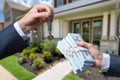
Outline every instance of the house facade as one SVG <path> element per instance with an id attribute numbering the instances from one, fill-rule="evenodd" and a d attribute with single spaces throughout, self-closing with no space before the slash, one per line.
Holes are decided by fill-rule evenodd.
<path id="1" fill-rule="evenodd" d="M 4 23 L 4 28 L 14 22 L 18 20 L 23 17 L 26 13 L 27 11 L 28 13 L 29 8 L 25 6 L 14 2 L 9 0 L 5 0 L 5 1 L 3 9 L 3 14 L 5 19 L 3 20 L 5 20 Z M 40 37 L 41 39 L 41 33 L 40 32 L 42 31 L 38 31 L 42 28 L 39 27 L 38 28 L 32 31 L 30 31 L 30 36 L 29 34 L 30 38 L 30 42 L 39 41 L 41 41 Z"/>
<path id="2" fill-rule="evenodd" d="M 53 35 L 55 39 L 59 39 L 64 38 L 67 34 L 68 33 L 79 33 L 83 37 L 84 41 L 91 43 L 98 46 L 102 51 L 107 53 L 118 54 L 119 35 L 120 31 L 120 1 L 118 0 L 54 0 L 54 18 L 52 26 L 52 35 Z M 44 34 L 43 37 L 45 38 L 49 35 L 48 33 L 47 24 L 44 24 L 43 31 L 44 31 L 43 34 Z"/>
<path id="3" fill-rule="evenodd" d="M 56 41 L 61 39 L 65 37 L 67 34 L 68 33 L 76 33 L 81 34 L 82 38 L 83 36 L 84 41 L 91 43 L 98 47 L 104 52 L 118 54 L 118 49 L 120 30 L 120 1 L 118 0 L 53 0 L 54 10 L 54 19 L 52 25 L 52 32 L 51 32 L 53 36 Z M 8 0 L 6 0 L 5 3 L 4 7 L 3 12 L 5 19 L 5 26 L 6 26 L 17 20 L 26 13 L 28 8 L 24 6 L 13 2 Z M 30 32 L 30 41 L 32 42 L 36 41 L 40 42 L 41 41 L 49 36 L 48 26 L 46 22 L 45 24 L 40 25 L 38 28 Z"/>
<path id="4" fill-rule="evenodd" d="M 27 12 L 25 12 L 27 8 L 28 10 L 28 8 L 22 5 L 21 5 L 9 0 L 5 0 L 4 6 L 3 9 L 3 13 L 5 20 L 4 18 L 5 22 L 5 27 L 17 20 L 19 19 L 19 16 L 21 16 L 25 14 Z"/>

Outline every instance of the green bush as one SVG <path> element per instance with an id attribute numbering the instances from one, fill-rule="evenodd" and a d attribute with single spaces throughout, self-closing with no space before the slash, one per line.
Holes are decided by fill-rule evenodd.
<path id="1" fill-rule="evenodd" d="M 37 58 L 33 61 L 32 68 L 37 69 L 35 68 L 40 68 L 44 66 L 44 62 L 41 58 Z"/>
<path id="2" fill-rule="evenodd" d="M 91 70 L 87 70 L 86 73 L 86 74 L 91 75 L 92 74 Z"/>
<path id="3" fill-rule="evenodd" d="M 62 55 L 59 49 L 57 48 L 55 48 L 55 52 L 58 56 Z"/>
<path id="4" fill-rule="evenodd" d="M 97 71 L 99 74 L 103 74 L 103 71 L 99 69 L 97 69 Z"/>
<path id="5" fill-rule="evenodd" d="M 31 61 L 35 60 L 38 56 L 36 53 L 31 53 L 29 56 L 29 60 Z"/>
<path id="6" fill-rule="evenodd" d="M 18 61 L 19 64 L 23 64 L 23 63 L 27 62 L 27 58 L 28 60 L 27 56 L 23 56 L 19 58 Z"/>
<path id="7" fill-rule="evenodd" d="M 27 56 L 28 57 L 31 52 L 30 48 L 25 48 L 22 52 L 22 56 Z"/>
<path id="8" fill-rule="evenodd" d="M 31 48 L 39 46 L 37 42 L 31 42 L 30 45 Z"/>
<path id="9" fill-rule="evenodd" d="M 31 48 L 31 53 L 35 53 L 38 49 L 38 47 L 35 47 Z"/>
<path id="10" fill-rule="evenodd" d="M 101 40 L 97 39 L 93 41 L 93 44 L 96 45 L 100 46 L 100 41 Z"/>
<path id="11" fill-rule="evenodd" d="M 52 55 L 50 51 L 43 51 L 43 55 L 45 60 L 47 61 L 51 61 L 53 55 Z"/>
<path id="12" fill-rule="evenodd" d="M 45 39 L 40 45 L 42 49 L 42 51 L 51 51 L 49 52 L 54 53 L 55 52 L 56 44 L 55 46 L 55 42 L 56 41 L 52 40 Z"/>

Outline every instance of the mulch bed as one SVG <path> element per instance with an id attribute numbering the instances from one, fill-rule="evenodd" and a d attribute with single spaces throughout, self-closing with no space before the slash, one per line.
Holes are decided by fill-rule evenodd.
<path id="1" fill-rule="evenodd" d="M 63 56 L 58 57 L 60 56 L 56 57 L 58 56 L 54 57 L 53 57 L 51 61 L 52 62 L 48 62 L 44 61 L 45 63 L 43 67 L 38 69 L 34 69 L 30 66 L 32 66 L 32 63 L 29 61 L 25 62 L 27 63 L 19 64 L 21 65 L 26 69 L 31 72 L 37 75 L 38 74 L 42 73 L 47 70 L 51 68 L 58 63 L 63 60 L 64 60 Z M 20 57 L 21 57 L 21 53 L 16 53 L 15 56 Z M 39 54 L 38 53 L 39 57 L 43 57 L 41 56 L 43 55 Z"/>
<path id="2" fill-rule="evenodd" d="M 38 74 L 42 73 L 48 69 L 50 69 L 51 68 L 62 60 L 64 60 L 64 58 L 60 59 L 59 57 L 56 57 L 52 58 L 52 59 L 51 63 L 45 63 L 45 64 L 42 68 L 38 69 L 34 69 L 30 66 L 32 65 L 31 62 L 27 61 L 29 62 L 22 64 L 23 67 L 29 71 L 37 75 Z M 85 80 L 120 80 L 120 78 L 118 77 L 107 77 L 99 73 L 98 72 L 96 68 L 91 68 L 91 74 L 82 73 L 78 75 L 80 77 L 84 79 Z M 16 56 L 20 57 L 21 55 L 22 54 L 19 53 L 15 54 Z M 40 54 L 39 56 L 41 56 Z"/>
<path id="3" fill-rule="evenodd" d="M 94 68 L 92 68 L 91 71 L 92 73 L 89 75 L 85 73 L 79 74 L 78 76 L 86 80 L 120 80 L 120 78 L 118 77 L 109 77 L 105 76 L 102 74 L 98 73 L 96 69 Z"/>

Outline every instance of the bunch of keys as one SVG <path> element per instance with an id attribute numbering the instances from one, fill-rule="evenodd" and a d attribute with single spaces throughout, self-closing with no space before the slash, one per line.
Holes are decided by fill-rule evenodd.
<path id="1" fill-rule="evenodd" d="M 50 31 L 51 33 L 52 29 L 52 22 L 50 17 L 49 17 L 45 19 L 47 20 L 46 21 L 48 26 L 48 31 Z"/>
<path id="2" fill-rule="evenodd" d="M 48 27 L 49 34 L 48 39 L 52 40 L 53 38 L 52 33 L 51 35 L 52 27 L 52 21 L 51 17 L 47 17 L 49 18 L 46 18 L 46 20 Z"/>

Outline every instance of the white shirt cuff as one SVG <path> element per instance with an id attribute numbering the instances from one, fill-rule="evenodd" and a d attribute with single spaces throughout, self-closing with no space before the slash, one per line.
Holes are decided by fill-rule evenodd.
<path id="1" fill-rule="evenodd" d="M 103 70 L 103 72 L 107 72 L 110 66 L 110 55 L 108 54 L 103 53 L 103 58 L 102 63 L 101 70 Z"/>
<path id="2" fill-rule="evenodd" d="M 16 23 L 15 21 L 14 26 L 14 27 L 18 33 L 24 40 L 28 39 L 28 37 L 27 33 L 24 33 L 20 27 L 17 21 Z"/>

